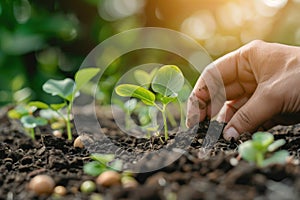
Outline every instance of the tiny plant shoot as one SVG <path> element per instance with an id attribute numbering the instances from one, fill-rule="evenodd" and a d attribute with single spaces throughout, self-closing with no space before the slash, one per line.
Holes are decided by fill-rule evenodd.
<path id="1" fill-rule="evenodd" d="M 45 119 L 40 117 L 35 117 L 31 115 L 25 115 L 27 116 L 23 116 L 20 121 L 21 121 L 21 122 L 26 129 L 29 130 L 30 137 L 33 139 L 35 139 L 35 128 L 38 126 L 43 126 L 47 124 L 49 122 Z"/>
<path id="2" fill-rule="evenodd" d="M 151 82 L 151 87 L 152 91 L 144 87 L 138 85 L 130 84 L 124 84 L 118 85 L 115 89 L 116 93 L 120 96 L 125 97 L 133 97 L 141 100 L 145 104 L 149 106 L 155 106 L 162 114 L 164 126 L 164 130 L 165 140 L 167 140 L 169 136 L 168 135 L 167 119 L 166 112 L 166 108 L 168 104 L 176 100 L 179 92 L 182 88 L 184 84 L 184 77 L 181 71 L 177 66 L 173 65 L 165 65 L 157 70 Z M 157 104 L 156 101 L 160 102 L 160 104 Z"/>
<path id="3" fill-rule="evenodd" d="M 42 87 L 45 92 L 50 94 L 53 96 L 57 96 L 61 98 L 64 102 L 57 104 L 51 104 L 49 105 L 45 103 L 38 101 L 30 102 L 29 105 L 34 106 L 41 109 L 50 109 L 56 112 L 63 118 L 65 122 L 67 127 L 67 131 L 68 139 L 72 141 L 71 124 L 71 112 L 73 104 L 74 99 L 79 92 L 80 89 L 94 77 L 95 77 L 101 69 L 95 68 L 85 68 L 78 71 L 75 75 L 75 81 L 69 78 L 62 80 L 57 80 L 51 79 L 46 82 Z M 66 108 L 67 112 L 66 117 L 59 111 L 63 108 Z"/>
<path id="4" fill-rule="evenodd" d="M 255 163 L 258 167 L 264 167 L 273 164 L 280 164 L 285 163 L 286 160 L 289 155 L 288 151 L 284 150 L 282 150 L 275 152 L 274 151 L 281 146 L 285 144 L 285 140 L 281 139 L 274 141 L 274 137 L 271 133 L 265 132 L 257 132 L 252 136 L 252 140 L 247 141 L 239 145 L 239 153 L 242 157 L 245 160 L 249 162 Z M 266 155 L 271 154 L 270 157 Z"/>
<path id="5" fill-rule="evenodd" d="M 122 168 L 122 161 L 120 160 L 114 160 L 114 155 L 110 154 L 91 154 L 90 157 L 93 161 L 88 163 L 84 165 L 83 169 L 86 174 L 93 176 L 97 176 L 99 175 L 103 172 L 109 170 L 121 170 Z"/>

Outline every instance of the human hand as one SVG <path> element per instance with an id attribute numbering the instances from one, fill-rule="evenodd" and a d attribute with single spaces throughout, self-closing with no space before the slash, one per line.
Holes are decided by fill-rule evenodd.
<path id="1" fill-rule="evenodd" d="M 224 139 L 229 140 L 232 138 L 237 139 L 241 133 L 248 132 L 253 132 L 260 128 L 267 129 L 279 124 L 286 125 L 300 122 L 300 48 L 298 47 L 260 41 L 254 41 L 218 59 L 207 67 L 200 76 L 189 98 L 187 106 L 187 119 L 186 123 L 187 127 L 192 127 L 197 123 L 203 121 L 206 117 L 211 118 L 218 114 L 217 121 L 223 122 L 227 123 L 223 133 Z"/>

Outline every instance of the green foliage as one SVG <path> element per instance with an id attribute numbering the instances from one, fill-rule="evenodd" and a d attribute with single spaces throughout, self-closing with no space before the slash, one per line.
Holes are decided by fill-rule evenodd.
<path id="1" fill-rule="evenodd" d="M 289 153 L 285 150 L 281 150 L 276 152 L 269 156 L 266 156 L 277 149 L 281 146 L 285 144 L 285 140 L 282 139 L 274 141 L 274 137 L 271 133 L 265 132 L 258 132 L 253 135 L 252 140 L 244 142 L 245 143 L 240 144 L 239 148 L 239 152 L 243 159 L 250 162 L 254 163 L 258 166 L 260 167 L 264 167 L 273 164 L 281 164 L 285 163 L 287 157 L 288 157 Z"/>
<path id="2" fill-rule="evenodd" d="M 172 97 L 172 98 L 177 96 L 179 91 L 181 90 L 184 84 L 184 78 L 181 71 L 180 70 L 177 66 L 173 65 L 166 65 L 162 67 L 156 72 L 151 84 L 153 90 L 158 93 L 164 97 Z"/>
<path id="3" fill-rule="evenodd" d="M 53 118 L 57 118 L 59 117 L 64 120 L 67 127 L 68 140 L 72 140 L 71 125 L 71 110 L 73 105 L 73 101 L 76 96 L 81 88 L 97 75 L 100 69 L 96 68 L 85 68 L 78 71 L 75 76 L 75 81 L 69 78 L 62 80 L 55 80 L 51 79 L 46 82 L 43 86 L 43 90 L 51 95 L 60 97 L 63 101 L 62 103 L 54 104 L 48 104 L 41 101 L 34 101 L 30 102 L 25 106 L 20 105 L 13 109 L 8 112 L 8 117 L 16 119 L 20 119 L 23 124 L 25 128 L 30 128 L 34 136 L 34 130 L 33 130 L 36 126 L 41 125 L 48 120 L 53 122 Z M 45 116 L 36 118 L 32 116 L 33 112 L 38 108 L 41 109 L 39 114 Z M 52 124 L 51 123 L 51 127 L 62 127 L 62 123 L 56 120 L 56 125 Z M 62 111 L 66 108 L 66 114 Z"/>
<path id="4" fill-rule="evenodd" d="M 184 77 L 181 71 L 177 66 L 173 65 L 166 65 L 157 70 L 153 70 L 149 75 L 141 71 L 135 72 L 135 76 L 139 75 L 139 74 L 143 76 L 146 82 L 142 82 L 140 78 L 138 82 L 143 84 L 144 86 L 147 85 L 148 81 L 151 80 L 151 89 L 155 92 L 155 94 L 148 89 L 141 86 L 130 84 L 124 84 L 118 85 L 115 89 L 116 93 L 120 96 L 125 97 L 133 97 L 141 100 L 145 104 L 149 106 L 155 106 L 162 114 L 163 119 L 164 123 L 164 130 L 165 140 L 169 139 L 168 138 L 168 132 L 166 112 L 166 108 L 168 104 L 176 100 L 179 92 L 182 88 L 184 84 Z M 160 105 L 156 104 L 156 100 L 162 104 Z"/>
<path id="5" fill-rule="evenodd" d="M 122 162 L 119 160 L 114 160 L 114 155 L 110 154 L 91 154 L 90 157 L 93 161 L 85 164 L 83 168 L 84 172 L 92 176 L 97 176 L 103 172 L 109 170 L 116 170 L 118 171 L 122 169 Z"/>
<path id="6" fill-rule="evenodd" d="M 67 132 L 69 141 L 70 140 L 72 140 L 71 125 L 70 118 L 71 120 L 71 110 L 73 105 L 73 101 L 77 93 L 83 86 L 84 85 L 88 83 L 91 79 L 97 75 L 100 70 L 99 68 L 86 68 L 79 70 L 75 75 L 75 81 L 69 78 L 67 78 L 63 80 L 55 80 L 51 79 L 46 82 L 43 86 L 43 90 L 47 93 L 51 94 L 53 96 L 58 96 L 63 99 L 63 103 L 57 104 L 52 104 L 48 105 L 42 102 L 34 101 L 36 102 L 31 102 L 30 105 L 33 105 L 41 109 L 51 109 L 54 111 L 58 112 L 59 115 L 64 119 L 67 126 Z M 59 111 L 64 108 L 68 109 L 67 110 L 67 114 L 66 117 Z"/>
<path id="7" fill-rule="evenodd" d="M 144 103 L 147 105 L 154 105 L 155 103 L 155 94 L 148 90 L 140 86 L 135 85 L 131 84 L 123 84 L 116 87 L 116 93 L 121 96 L 128 97 L 134 97 L 139 99 Z"/>
<path id="8" fill-rule="evenodd" d="M 51 94 L 53 96 L 58 96 L 65 100 L 70 101 L 72 101 L 74 96 L 75 87 L 75 83 L 72 79 L 68 78 L 67 78 L 63 80 L 55 80 L 51 79 L 46 82 L 43 86 L 43 90 L 47 93 Z"/>
<path id="9" fill-rule="evenodd" d="M 48 122 L 47 120 L 41 117 L 35 117 L 31 115 L 25 115 L 27 116 L 23 116 L 20 120 L 25 128 L 26 128 L 30 131 L 30 135 L 32 139 L 35 139 L 35 133 L 34 128 L 36 128 L 38 126 L 43 126 L 47 124 Z"/>

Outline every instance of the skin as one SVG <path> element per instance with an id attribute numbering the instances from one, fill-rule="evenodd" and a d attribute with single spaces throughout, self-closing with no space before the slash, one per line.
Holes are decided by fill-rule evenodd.
<path id="1" fill-rule="evenodd" d="M 285 125 L 300 123 L 300 47 L 290 46 L 281 44 L 264 42 L 256 40 L 249 43 L 236 50 L 218 59 L 207 67 L 200 76 L 189 98 L 187 106 L 187 119 L 186 123 L 187 127 L 191 127 L 207 118 L 211 118 L 218 114 L 217 121 L 228 123 L 224 129 L 223 134 L 225 140 L 238 139 L 239 135 L 245 132 L 254 132 L 258 130 L 266 130 L 278 124 Z"/>

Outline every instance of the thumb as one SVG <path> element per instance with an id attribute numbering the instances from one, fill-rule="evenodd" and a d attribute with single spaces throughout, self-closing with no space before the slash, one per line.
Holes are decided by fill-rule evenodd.
<path id="1" fill-rule="evenodd" d="M 231 140 L 231 138 L 237 139 L 240 134 L 247 132 L 251 132 L 255 131 L 258 127 L 268 120 L 272 118 L 278 111 L 279 106 L 279 102 L 271 98 L 272 95 L 267 95 L 267 93 L 257 90 L 252 96 L 233 116 L 228 123 L 224 129 L 223 133 L 223 137 L 227 140 Z"/>

